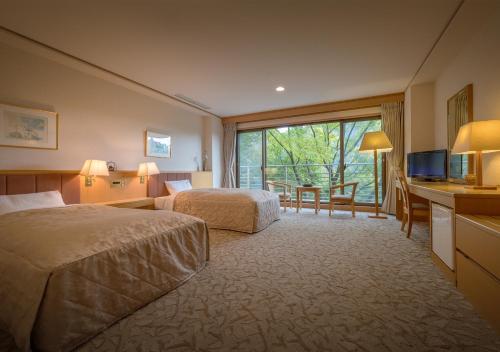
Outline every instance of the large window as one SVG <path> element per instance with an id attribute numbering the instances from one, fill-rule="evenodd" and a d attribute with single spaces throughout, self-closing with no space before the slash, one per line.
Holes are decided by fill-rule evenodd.
<path id="1" fill-rule="evenodd" d="M 266 180 L 273 180 L 289 183 L 294 186 L 306 183 L 312 183 L 322 187 L 321 198 L 323 202 L 328 200 L 330 185 L 355 181 L 359 182 L 356 198 L 356 202 L 362 204 L 374 204 L 374 195 L 373 154 L 359 154 L 358 149 L 362 138 L 365 132 L 381 130 L 381 119 L 368 119 L 348 121 L 321 123 L 267 129 L 255 131 L 242 131 L 238 133 L 238 180 L 240 188 L 263 189 Z M 379 158 L 379 191 L 382 195 L 382 158 Z M 295 199 L 295 189 L 292 195 Z"/>
<path id="2" fill-rule="evenodd" d="M 240 188 L 253 189 L 262 189 L 264 185 L 263 172 L 263 163 L 264 165 L 263 157 L 264 153 L 263 149 L 263 131 L 257 131 L 255 132 L 246 132 L 238 134 L 238 179 Z"/>

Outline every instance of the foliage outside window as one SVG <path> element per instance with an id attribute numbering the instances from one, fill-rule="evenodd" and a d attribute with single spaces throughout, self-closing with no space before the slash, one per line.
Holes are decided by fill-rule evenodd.
<path id="1" fill-rule="evenodd" d="M 241 188 L 262 188 L 265 180 L 272 180 L 290 183 L 294 186 L 306 183 L 311 183 L 322 187 L 321 197 L 323 202 L 328 200 L 329 185 L 355 181 L 360 182 L 356 197 L 357 203 L 374 203 L 373 155 L 369 154 L 362 154 L 358 152 L 359 145 L 365 132 L 381 130 L 381 120 L 379 119 L 339 122 L 333 122 L 274 128 L 258 131 L 240 132 L 238 140 L 238 159 L 239 183 Z M 380 173 L 379 178 L 379 187 L 381 193 L 382 177 Z M 381 173 L 383 168 L 379 167 Z"/>

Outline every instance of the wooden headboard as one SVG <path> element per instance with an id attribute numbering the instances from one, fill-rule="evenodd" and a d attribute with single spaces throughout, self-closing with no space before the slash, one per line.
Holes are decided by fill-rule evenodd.
<path id="1" fill-rule="evenodd" d="M 192 181 L 192 177 L 191 173 L 187 172 L 183 173 L 175 172 L 169 173 L 161 173 L 157 175 L 150 176 L 148 182 L 148 197 L 155 197 L 168 196 L 169 194 L 166 188 L 164 183 L 165 181 L 186 180 L 186 179 Z"/>
<path id="2" fill-rule="evenodd" d="M 8 195 L 33 193 L 58 190 L 62 195 L 63 199 L 66 204 L 76 204 L 80 203 L 80 176 L 76 173 L 35 173 L 32 174 L 23 172 L 18 174 L 14 173 L 3 174 L 0 170 L 0 195 Z"/>

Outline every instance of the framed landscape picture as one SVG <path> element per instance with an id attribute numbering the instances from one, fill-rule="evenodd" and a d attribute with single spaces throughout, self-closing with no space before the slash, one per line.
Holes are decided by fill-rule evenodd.
<path id="1" fill-rule="evenodd" d="M 171 158 L 171 136 L 164 133 L 153 131 L 147 130 L 146 133 L 145 143 L 146 147 L 146 156 L 154 157 L 167 158 Z"/>
<path id="2" fill-rule="evenodd" d="M 47 149 L 57 150 L 58 146 L 58 114 L 54 112 L 45 111 L 0 104 L 0 146 Z"/>

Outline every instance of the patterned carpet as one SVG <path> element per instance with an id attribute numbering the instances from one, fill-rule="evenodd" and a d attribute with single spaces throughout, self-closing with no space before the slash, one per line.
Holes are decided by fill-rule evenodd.
<path id="1" fill-rule="evenodd" d="M 429 255 L 427 228 L 418 225 L 414 226 L 414 238 L 409 241 L 399 229 L 399 223 L 393 219 L 385 220 L 369 219 L 361 212 L 355 221 L 348 213 L 338 212 L 330 219 L 325 211 L 319 216 L 307 211 L 300 214 L 289 212 L 267 229 L 254 235 L 246 235 L 225 231 L 211 231 L 211 261 L 208 267 L 182 286 L 116 324 L 81 347 L 80 351 L 446 351 L 500 351 L 500 337 L 473 311 L 471 306 L 432 263 Z M 0 344 L 0 349 L 8 347 L 4 339 Z"/>

